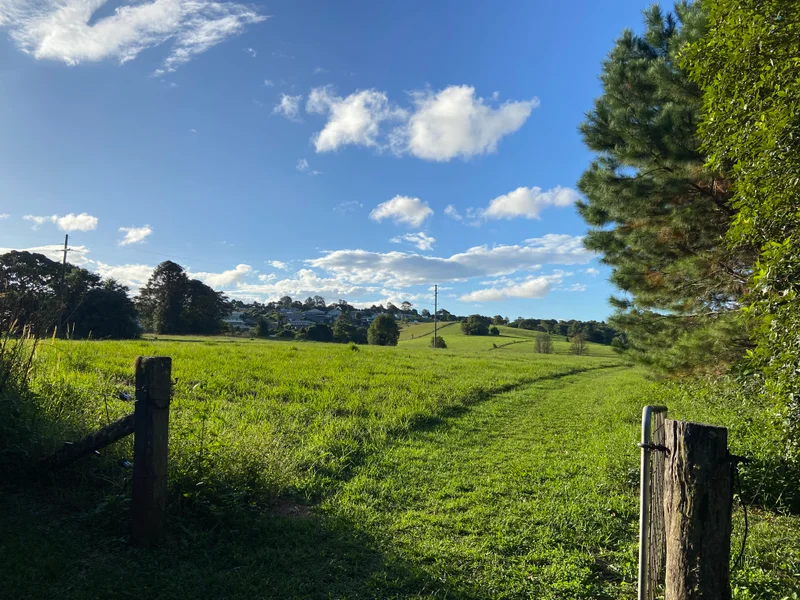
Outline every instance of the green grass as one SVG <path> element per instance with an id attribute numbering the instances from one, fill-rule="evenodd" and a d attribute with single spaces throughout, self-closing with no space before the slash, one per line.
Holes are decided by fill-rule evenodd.
<path id="1" fill-rule="evenodd" d="M 450 347 L 435 351 L 427 347 L 430 337 L 403 339 L 396 349 L 255 340 L 192 339 L 125 342 L 47 342 L 39 355 L 28 419 L 43 440 L 29 449 L 31 457 L 131 410 L 131 405 L 112 398 L 118 390 L 132 391 L 133 358 L 138 355 L 171 355 L 176 379 L 171 417 L 170 475 L 172 484 L 168 543 L 151 553 L 131 549 L 127 538 L 129 474 L 115 465 L 120 455 L 130 456 L 130 444 L 120 443 L 102 458 L 88 458 L 63 473 L 0 485 L 0 588 L 8 597 L 269 598 L 633 598 L 635 585 L 637 440 L 641 406 L 658 397 L 662 389 L 616 356 L 538 355 L 525 341 L 492 350 L 491 345 L 531 338 L 507 327 L 499 339 L 463 336 L 456 325 L 441 332 Z M 788 598 L 800 581 L 800 518 L 753 508 L 746 566 L 736 576 L 738 598 Z M 688 398 L 679 405 L 683 417 L 706 414 Z"/>

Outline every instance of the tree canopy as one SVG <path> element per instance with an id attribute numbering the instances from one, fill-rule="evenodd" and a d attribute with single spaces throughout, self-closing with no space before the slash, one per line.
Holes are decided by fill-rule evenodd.
<path id="1" fill-rule="evenodd" d="M 732 248 L 724 240 L 737 212 L 731 201 L 730 183 L 724 172 L 705 166 L 706 160 L 696 133 L 702 104 L 702 93 L 679 64 L 680 53 L 688 43 L 698 40 L 705 32 L 706 14 L 699 3 L 680 3 L 675 8 L 675 14 L 665 14 L 655 5 L 645 12 L 646 30 L 640 37 L 627 30 L 618 40 L 603 65 L 601 77 L 603 92 L 581 126 L 584 142 L 597 155 L 578 183 L 587 200 L 577 203 L 580 212 L 591 228 L 584 244 L 601 255 L 601 260 L 613 268 L 611 280 L 623 293 L 611 300 L 617 311 L 610 324 L 624 332 L 632 350 L 647 361 L 672 370 L 688 370 L 707 363 L 728 362 L 739 358 L 748 344 L 741 308 L 754 253 L 747 244 Z"/>
<path id="2" fill-rule="evenodd" d="M 388 314 L 379 314 L 372 322 L 368 330 L 368 341 L 370 345 L 396 346 L 398 342 L 400 333 L 399 328 L 393 317 Z"/>

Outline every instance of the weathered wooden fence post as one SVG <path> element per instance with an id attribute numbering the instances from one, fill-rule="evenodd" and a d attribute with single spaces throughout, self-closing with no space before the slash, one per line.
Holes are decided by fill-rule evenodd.
<path id="1" fill-rule="evenodd" d="M 664 506 L 666 530 L 666 563 L 665 600 L 731 600 L 729 570 L 733 492 L 733 475 L 731 459 L 727 447 L 727 432 L 725 428 L 667 419 L 665 423 L 665 443 L 668 453 L 665 466 Z"/>
<path id="2" fill-rule="evenodd" d="M 134 459 L 132 501 L 132 536 L 135 544 L 146 548 L 157 544 L 164 540 L 167 493 L 168 424 L 171 390 L 171 357 L 139 357 L 136 362 L 135 385 L 136 389 L 134 419 Z"/>

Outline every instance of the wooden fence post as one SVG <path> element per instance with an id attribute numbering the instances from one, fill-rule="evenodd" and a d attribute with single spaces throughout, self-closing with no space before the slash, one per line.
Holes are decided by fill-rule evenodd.
<path id="1" fill-rule="evenodd" d="M 136 362 L 135 384 L 136 388 L 134 419 L 134 459 L 132 501 L 132 529 L 133 541 L 137 546 L 148 548 L 163 541 L 165 529 L 167 486 L 168 428 L 171 387 L 171 357 L 139 357 Z"/>
<path id="2" fill-rule="evenodd" d="M 666 533 L 666 561 L 665 600 L 731 600 L 729 570 L 733 492 L 733 476 L 731 459 L 727 447 L 727 432 L 725 428 L 667 419 L 665 423 L 665 443 L 668 453 L 665 463 L 665 481 L 664 502 Z"/>

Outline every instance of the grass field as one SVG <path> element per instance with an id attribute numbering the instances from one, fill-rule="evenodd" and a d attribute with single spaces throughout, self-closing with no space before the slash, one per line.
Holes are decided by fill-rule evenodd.
<path id="1" fill-rule="evenodd" d="M 27 419 L 42 441 L 28 449 L 31 458 L 131 410 L 131 405 L 116 398 L 118 391 L 132 392 L 133 360 L 137 355 L 172 355 L 175 383 L 171 419 L 170 474 L 172 487 L 167 545 L 151 553 L 131 549 L 127 538 L 129 473 L 115 465 L 120 456 L 130 456 L 129 441 L 54 476 L 23 478 L 23 484 L 0 483 L 0 588 L 7 597 L 266 598 L 629 598 L 635 597 L 637 441 L 641 405 L 660 398 L 661 387 L 604 347 L 592 346 L 588 356 L 537 355 L 527 332 L 506 328 L 495 338 L 463 336 L 456 325 L 442 330 L 448 349 L 432 351 L 428 336 L 411 338 L 408 327 L 398 348 L 286 342 L 192 338 L 110 342 L 47 342 L 39 353 Z M 736 573 L 737 598 L 792 598 L 800 580 L 800 518 L 753 506 L 744 568 Z M 678 405 L 681 418 L 707 417 L 708 408 L 693 405 L 689 397 Z M 720 409 L 718 425 L 737 417 Z M 740 534 L 742 517 L 737 511 L 735 529 Z"/>

